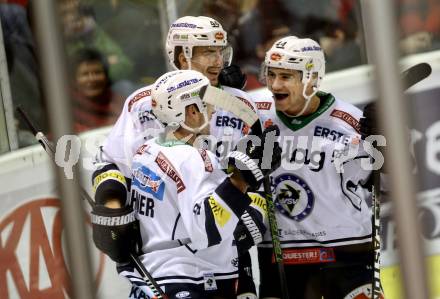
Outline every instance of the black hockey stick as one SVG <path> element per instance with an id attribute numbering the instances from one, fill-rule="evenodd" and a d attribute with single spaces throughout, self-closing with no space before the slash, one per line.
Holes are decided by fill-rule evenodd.
<path id="1" fill-rule="evenodd" d="M 139 259 L 139 257 L 132 253 L 130 253 L 130 257 L 136 269 L 142 277 L 147 285 L 153 292 L 157 299 L 165 299 L 167 298 L 165 294 L 157 283 Z M 21 107 L 17 107 L 16 109 L 19 114 L 25 122 L 37 140 L 41 145 L 49 156 L 53 159 L 55 155 L 55 151 L 52 145 L 43 132 L 37 130 Z M 95 206 L 95 203 L 85 190 L 80 185 L 80 193 L 84 200 L 85 198 L 92 208 Z"/>
<path id="2" fill-rule="evenodd" d="M 372 240 L 374 253 L 372 285 L 372 299 L 381 299 L 382 290 L 380 280 L 380 251 L 381 247 L 380 232 L 380 172 L 374 169 L 373 174 L 372 207 L 372 219 L 373 231 Z M 414 85 L 428 77 L 431 74 L 432 70 L 431 66 L 427 63 L 419 63 L 402 72 L 401 77 L 403 90 L 405 91 Z"/>
<path id="3" fill-rule="evenodd" d="M 401 77 L 402 82 L 403 80 L 403 89 L 404 91 L 408 89 L 414 85 L 428 77 L 432 72 L 432 70 L 431 66 L 427 63 L 423 62 L 424 63 L 419 63 L 415 65 L 414 65 L 402 72 Z"/>
<path id="4" fill-rule="evenodd" d="M 270 229 L 271 236 L 275 262 L 277 265 L 278 273 L 280 281 L 282 299 L 289 299 L 289 294 L 287 280 L 284 267 L 284 264 L 281 246 L 279 238 L 279 232 L 278 225 L 275 214 L 275 210 L 270 182 L 270 178 L 266 176 L 263 180 L 263 185 L 267 208 L 267 213 Z M 259 120 L 252 125 L 251 130 L 253 134 L 258 136 L 262 136 L 263 128 Z"/>
<path id="5" fill-rule="evenodd" d="M 201 89 L 199 94 L 203 101 L 221 108 L 234 114 L 248 125 L 250 126 L 253 134 L 261 136 L 263 129 L 259 120 L 258 116 L 252 107 L 241 100 L 218 88 L 207 86 Z M 289 299 L 288 289 L 281 247 L 278 234 L 279 232 L 275 214 L 275 209 L 273 201 L 269 178 L 267 176 L 263 181 L 264 192 L 266 201 L 268 218 L 275 260 L 277 265 L 281 288 L 282 299 Z"/>

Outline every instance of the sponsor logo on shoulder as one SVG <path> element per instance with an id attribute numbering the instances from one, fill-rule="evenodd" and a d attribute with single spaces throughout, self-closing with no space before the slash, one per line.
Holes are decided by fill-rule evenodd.
<path id="1" fill-rule="evenodd" d="M 181 178 L 174 167 L 171 163 L 162 152 L 159 152 L 155 160 L 155 161 L 161 170 L 176 183 L 178 193 L 182 192 L 186 188 Z"/>
<path id="2" fill-rule="evenodd" d="M 139 94 L 134 95 L 134 97 L 129 101 L 128 106 L 128 111 L 131 112 L 132 107 L 135 103 L 141 99 L 151 95 L 151 89 L 149 89 L 138 93 Z"/>
<path id="3" fill-rule="evenodd" d="M 334 117 L 338 118 L 342 120 L 348 124 L 356 130 L 356 132 L 360 133 L 360 125 L 358 120 L 350 114 L 347 112 L 335 109 L 329 114 Z"/>
<path id="4" fill-rule="evenodd" d="M 270 110 L 272 103 L 270 102 L 256 102 L 256 106 L 258 110 Z"/>

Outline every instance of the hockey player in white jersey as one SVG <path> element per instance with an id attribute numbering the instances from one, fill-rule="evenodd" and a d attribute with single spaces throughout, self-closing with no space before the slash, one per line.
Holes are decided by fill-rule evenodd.
<path id="1" fill-rule="evenodd" d="M 239 89 L 221 85 L 219 81 L 219 76 L 222 69 L 231 64 L 232 54 L 232 48 L 228 45 L 226 32 L 216 20 L 202 16 L 197 17 L 185 16 L 175 21 L 170 27 L 166 42 L 166 49 L 170 65 L 175 69 L 191 69 L 201 72 L 209 79 L 212 86 L 216 86 L 239 98 L 249 105 L 253 107 L 249 94 Z M 129 176 L 130 172 L 131 159 L 136 149 L 146 140 L 156 135 L 160 131 L 160 127 L 151 113 L 151 84 L 133 92 L 127 99 L 124 105 L 122 113 L 111 131 L 102 148 L 102 160 L 115 163 L 125 176 Z M 218 140 L 235 143 L 246 134 L 248 129 L 244 122 L 230 112 L 218 110 L 213 116 L 211 123 L 211 135 L 215 136 Z M 219 146 L 218 150 L 224 155 L 223 146 Z M 234 146 L 230 144 L 226 145 L 229 150 Z"/>
<path id="2" fill-rule="evenodd" d="M 209 122 L 212 112 L 211 107 L 203 102 L 199 96 L 200 89 L 209 84 L 209 80 L 199 72 L 188 70 L 169 72 L 159 78 L 152 88 L 152 111 L 159 121 L 166 126 L 165 131 L 158 137 L 149 140 L 138 148 L 132 162 L 132 175 L 130 204 L 139 222 L 142 241 L 140 258 L 142 262 L 161 286 L 169 298 L 235 298 L 237 271 L 231 253 L 231 246 L 234 231 L 239 219 L 254 225 L 261 222 L 264 215 L 263 207 L 252 201 L 246 193 L 249 186 L 256 190 L 261 183 L 263 178 L 279 166 L 281 151 L 277 143 L 274 144 L 273 159 L 269 169 L 261 169 L 264 142 L 261 146 L 242 146 L 243 151 L 234 150 L 227 157 L 229 176 L 224 172 L 213 153 L 193 146 L 199 135 L 209 133 Z M 101 194 L 107 190 L 105 180 L 99 180 L 96 186 L 97 193 Z M 137 287 L 141 281 L 131 277 L 134 286 L 131 298 L 136 298 Z M 96 241 L 104 251 L 113 251 L 94 236 Z M 277 128 L 272 127 L 263 132 L 262 140 Z M 123 182 L 119 180 L 120 190 L 127 188 Z M 101 209 L 93 213 L 100 217 Z M 108 200 L 101 205 L 110 207 Z M 104 233 L 106 227 L 101 228 Z"/>
<path id="3" fill-rule="evenodd" d="M 362 112 L 352 105 L 337 99 L 330 94 L 318 90 L 325 73 L 325 59 L 320 45 L 311 39 L 289 36 L 276 41 L 265 57 L 264 71 L 268 90 L 267 96 L 254 99 L 264 125 L 277 124 L 281 133 L 279 140 L 283 150 L 281 167 L 271 174 L 271 182 L 281 245 L 290 298 L 324 299 L 358 298 L 370 298 L 371 294 L 373 251 L 371 241 L 372 228 L 370 202 L 370 193 L 365 186 L 371 172 L 361 167 L 361 160 L 368 157 L 360 148 L 359 122 Z M 260 298 L 280 298 L 282 292 L 276 287 L 278 274 L 274 261 L 270 236 L 266 233 L 265 240 L 258 247 L 261 279 Z"/>
<path id="4" fill-rule="evenodd" d="M 253 106 L 249 96 L 239 89 L 222 85 L 231 81 L 229 80 L 218 81 L 221 69 L 231 63 L 232 51 L 227 42 L 227 34 L 216 20 L 201 16 L 197 17 L 187 16 L 178 19 L 170 26 L 166 43 L 166 49 L 170 64 L 176 69 L 192 69 L 200 72 L 209 78 L 211 85 L 220 87 L 229 93 L 239 98 L 248 105 Z M 131 161 L 137 148 L 150 138 L 157 135 L 161 128 L 151 110 L 151 84 L 133 92 L 127 99 L 124 105 L 122 113 L 101 148 L 98 166 L 103 171 L 120 171 L 128 180 L 127 184 L 130 185 Z M 218 155 L 223 156 L 248 132 L 248 128 L 241 119 L 226 111 L 217 110 L 211 120 L 211 135 L 217 139 L 216 150 Z M 245 255 L 240 260 L 241 277 L 239 287 L 244 292 L 254 292 L 255 288 L 251 277 L 246 274 L 250 272 L 250 257 Z M 239 77 L 238 85 L 242 85 L 244 79 Z"/>

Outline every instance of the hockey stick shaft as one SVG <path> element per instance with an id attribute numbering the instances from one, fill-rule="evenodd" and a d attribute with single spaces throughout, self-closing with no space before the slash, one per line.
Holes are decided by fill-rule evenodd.
<path id="1" fill-rule="evenodd" d="M 272 195 L 269 178 L 266 177 L 263 182 L 264 191 L 265 195 L 269 223 L 274 254 L 275 261 L 277 265 L 281 288 L 282 299 L 289 299 L 289 295 L 287 281 L 284 266 L 282 251 L 278 234 L 279 234 L 278 226 L 275 214 L 275 209 L 273 201 Z"/>
<path id="2" fill-rule="evenodd" d="M 142 276 L 147 285 L 152 291 L 158 299 L 165 299 L 166 295 L 165 294 L 151 275 L 139 259 L 139 257 L 132 253 L 130 253 L 130 257 L 135 266 L 136 269 Z M 29 128 L 34 135 L 37 140 L 49 156 L 54 160 L 55 155 L 55 151 L 52 145 L 43 132 L 37 130 L 21 107 L 17 107 L 17 111 Z M 84 200 L 85 198 L 92 208 L 95 206 L 95 203 L 86 191 L 81 185 L 80 188 L 80 193 Z"/>
<path id="3" fill-rule="evenodd" d="M 277 264 L 277 268 L 280 282 L 282 299 L 289 299 L 289 294 L 287 280 L 285 272 L 284 265 L 282 250 L 279 238 L 279 233 L 278 224 L 276 218 L 275 210 L 272 193 L 270 181 L 269 177 L 266 176 L 263 180 L 264 195 L 265 195 L 267 209 L 267 213 L 270 230 L 271 237 L 275 263 Z M 262 135 L 263 128 L 260 122 L 257 120 L 251 127 L 251 131 L 256 135 Z"/>
<path id="4" fill-rule="evenodd" d="M 253 107 L 247 104 L 243 101 L 218 88 L 208 86 L 201 89 L 199 95 L 203 100 L 205 102 L 232 113 L 242 120 L 251 127 L 251 132 L 255 135 L 261 136 L 263 130 L 257 114 Z M 278 235 L 279 231 L 276 219 L 269 178 L 265 176 L 263 182 L 265 197 L 267 204 L 267 210 L 273 249 L 278 270 L 282 294 L 282 299 L 289 299 L 286 275 L 285 273 L 281 247 Z"/>
<path id="5" fill-rule="evenodd" d="M 381 299 L 381 294 L 382 292 L 380 280 L 380 252 L 381 248 L 380 231 L 380 174 L 375 171 L 373 173 L 372 206 L 372 216 L 373 234 L 372 238 L 374 255 L 373 256 L 373 262 L 372 285 L 372 299 Z"/>

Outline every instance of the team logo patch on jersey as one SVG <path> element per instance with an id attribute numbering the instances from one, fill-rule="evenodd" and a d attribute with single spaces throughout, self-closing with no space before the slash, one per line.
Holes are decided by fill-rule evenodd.
<path id="1" fill-rule="evenodd" d="M 181 178 L 174 167 L 171 163 L 162 152 L 159 152 L 155 160 L 155 161 L 161 170 L 176 183 L 178 193 L 182 192 L 186 188 Z"/>
<path id="2" fill-rule="evenodd" d="M 155 198 L 159 200 L 163 200 L 165 184 L 159 176 L 154 172 L 148 168 L 138 163 L 133 163 L 133 179 L 132 184 L 142 191 L 152 194 Z"/>
<path id="3" fill-rule="evenodd" d="M 139 100 L 143 98 L 151 95 L 151 89 L 150 89 L 140 92 L 137 94 L 129 101 L 128 106 L 128 111 L 130 112 L 132 108 L 133 105 Z"/>
<path id="4" fill-rule="evenodd" d="M 359 133 L 360 133 L 360 125 L 359 121 L 350 114 L 344 111 L 343 111 L 335 109 L 329 114 L 334 117 L 338 118 L 342 120 L 348 124 L 352 127 Z"/>
<path id="5" fill-rule="evenodd" d="M 296 221 L 300 221 L 307 217 L 311 212 L 313 210 L 315 199 L 314 195 L 312 191 L 304 180 L 297 176 L 292 174 L 282 174 L 274 179 L 275 191 L 276 195 L 275 200 L 275 205 L 282 214 Z"/>

